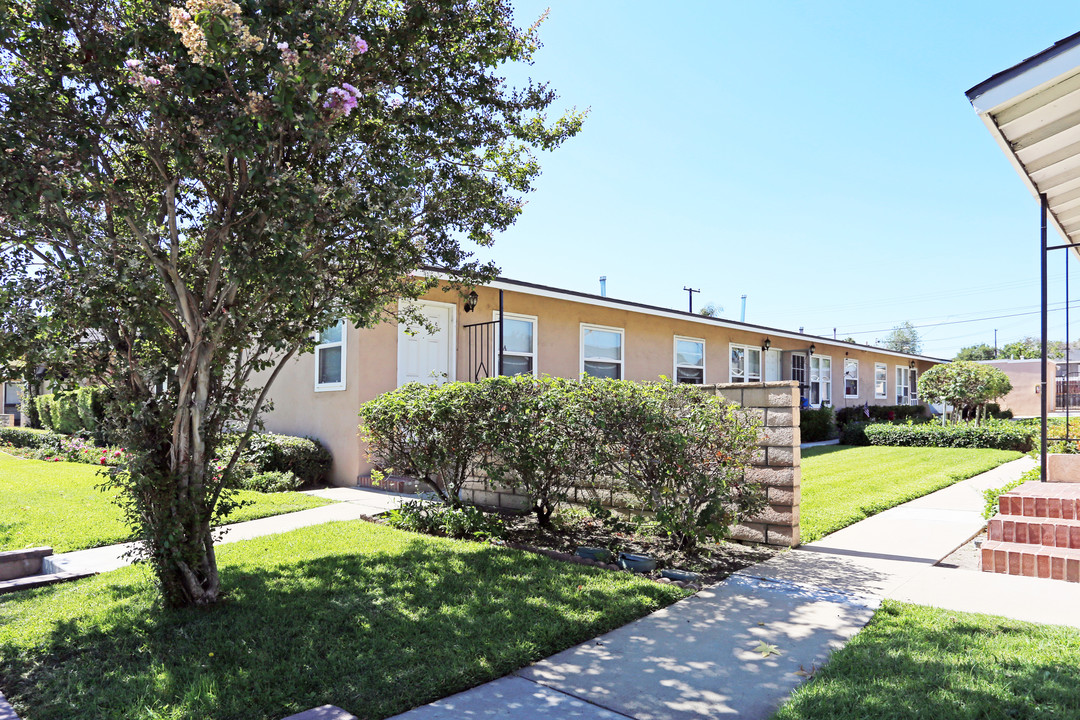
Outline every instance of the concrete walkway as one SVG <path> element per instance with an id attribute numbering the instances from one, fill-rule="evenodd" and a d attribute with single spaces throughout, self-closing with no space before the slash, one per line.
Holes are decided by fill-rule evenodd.
<path id="1" fill-rule="evenodd" d="M 307 494 L 336 501 L 332 504 L 305 510 L 223 526 L 214 530 L 216 544 L 224 544 L 335 521 L 352 520 L 377 514 L 399 506 L 403 501 L 416 498 L 412 496 L 361 488 L 330 488 L 322 490 L 306 491 Z M 79 573 L 97 573 L 110 571 L 132 564 L 130 554 L 139 544 L 132 542 L 49 556 L 43 560 L 42 573 L 74 572 Z"/>
<path id="2" fill-rule="evenodd" d="M 713 718 L 767 719 L 803 680 L 863 627 L 884 598 L 1044 622 L 1076 624 L 1079 620 L 1066 614 L 1080 602 L 1080 586 L 1066 583 L 934 566 L 982 529 L 983 489 L 1002 486 L 1035 464 L 1024 457 L 979 476 L 879 514 L 822 539 L 745 570 L 672 606 L 497 680 L 400 715 L 395 720 L 448 720 L 460 718 L 578 718 L 582 720 L 671 720 Z M 1037 609 L 1029 599 L 1034 592 L 1040 599 Z"/>

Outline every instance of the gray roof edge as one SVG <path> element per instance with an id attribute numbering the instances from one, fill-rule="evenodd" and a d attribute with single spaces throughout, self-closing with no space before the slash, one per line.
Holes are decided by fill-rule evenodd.
<path id="1" fill-rule="evenodd" d="M 1080 45 L 1080 31 L 1057 42 L 1052 46 L 1004 70 L 977 84 L 964 93 L 972 104 L 978 97 L 1039 65 L 1044 63 L 1063 53 L 1068 51 Z"/>

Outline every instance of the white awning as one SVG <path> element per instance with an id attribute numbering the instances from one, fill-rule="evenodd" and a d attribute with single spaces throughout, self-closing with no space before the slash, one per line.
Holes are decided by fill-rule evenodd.
<path id="1" fill-rule="evenodd" d="M 1009 69 L 999 73 L 967 91 L 967 97 L 1034 196 L 1046 193 L 1048 205 L 1048 224 L 1056 229 L 1067 242 L 1080 245 L 1080 32 Z"/>

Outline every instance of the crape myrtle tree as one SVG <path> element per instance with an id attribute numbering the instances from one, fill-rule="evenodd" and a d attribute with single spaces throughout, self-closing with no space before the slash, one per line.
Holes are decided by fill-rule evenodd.
<path id="1" fill-rule="evenodd" d="M 133 460 L 114 478 L 169 605 L 206 605 L 222 595 L 210 527 L 228 506 L 231 469 L 244 444 L 225 458 L 213 457 L 223 430 L 255 428 L 270 385 L 286 362 L 311 347 L 313 334 L 344 316 L 361 326 L 375 325 L 399 297 L 417 297 L 435 284 L 417 269 L 438 266 L 465 283 L 481 282 L 495 271 L 462 248 L 463 241 L 484 245 L 514 221 L 539 169 L 534 152 L 554 148 L 580 129 L 581 114 L 546 116 L 555 94 L 542 83 L 511 90 L 499 73 L 504 63 L 528 61 L 538 46 L 535 26 L 518 30 L 505 0 L 420 1 L 249 0 L 0 0 L 0 266 L 2 273 L 0 361 L 19 356 L 78 377 L 104 381 L 112 391 L 111 417 Z"/>
<path id="2" fill-rule="evenodd" d="M 985 415 L 985 405 L 1007 395 L 1012 389 L 1011 381 L 1003 371 L 992 366 L 969 361 L 955 361 L 934 366 L 922 374 L 918 380 L 919 396 L 931 402 L 944 402 L 953 406 L 957 411 L 956 417 L 957 421 L 968 411 L 973 413 L 979 423 Z M 945 419 L 944 414 L 942 420 L 944 425 Z"/>

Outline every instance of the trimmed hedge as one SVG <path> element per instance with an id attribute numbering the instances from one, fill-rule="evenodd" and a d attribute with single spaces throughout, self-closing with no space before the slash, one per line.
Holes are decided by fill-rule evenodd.
<path id="1" fill-rule="evenodd" d="M 935 424 L 915 424 L 895 425 L 886 423 L 866 424 L 862 431 L 870 445 L 926 447 L 985 448 L 1027 452 L 1032 448 L 1033 442 L 1031 432 L 1010 423 L 987 423 L 980 426 L 967 423 L 943 426 Z"/>
<path id="2" fill-rule="evenodd" d="M 320 442 L 312 438 L 260 433 L 251 436 L 239 463 L 249 469 L 246 473 L 241 470 L 241 484 L 245 484 L 252 476 L 269 472 L 286 473 L 296 476 L 302 484 L 316 484 L 324 480 L 332 465 L 332 455 Z M 225 439 L 218 451 L 218 457 L 224 459 L 230 456 L 239 437 L 233 436 Z"/>
<path id="3" fill-rule="evenodd" d="M 871 444 L 866 435 L 865 428 L 874 423 L 868 422 L 849 422 L 841 428 L 840 435 L 840 444 L 852 446 L 867 446 Z"/>
<path id="4" fill-rule="evenodd" d="M 289 472 L 270 471 L 258 473 L 247 479 L 243 483 L 243 489 L 266 493 L 295 491 L 304 484 L 297 476 Z"/>
<path id="5" fill-rule="evenodd" d="M 828 440 L 836 437 L 836 426 L 834 409 L 830 406 L 824 406 L 818 409 L 809 408 L 800 410 L 800 433 L 802 442 L 816 442 Z"/>
<path id="6" fill-rule="evenodd" d="M 84 431 L 99 436 L 104 412 L 105 389 L 100 386 L 87 386 L 68 391 L 59 391 L 34 397 L 33 404 L 39 421 L 43 428 L 67 435 L 77 434 Z"/>
<path id="7" fill-rule="evenodd" d="M 58 447 L 63 437 L 49 431 L 20 427 L 0 427 L 0 443 L 8 444 L 20 448 L 27 448 Z"/>
<path id="8" fill-rule="evenodd" d="M 904 422 L 910 419 L 917 422 L 920 418 L 927 418 L 927 409 L 925 405 L 869 405 L 869 407 L 861 406 L 851 406 L 842 408 L 836 411 L 836 422 L 842 428 L 851 423 L 856 422 Z M 865 413 L 868 408 L 870 414 L 868 418 Z"/>

